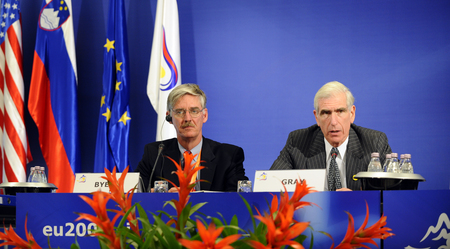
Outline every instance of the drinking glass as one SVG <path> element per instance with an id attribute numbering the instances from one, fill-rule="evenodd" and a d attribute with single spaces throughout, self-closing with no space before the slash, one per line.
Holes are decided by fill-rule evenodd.
<path id="1" fill-rule="evenodd" d="M 155 181 L 154 190 L 155 193 L 167 193 L 168 191 L 168 182 L 166 181 Z"/>
<path id="2" fill-rule="evenodd" d="M 244 192 L 249 193 L 247 192 L 252 192 L 252 182 L 249 180 L 242 180 L 238 181 L 237 193 L 238 192 Z"/>

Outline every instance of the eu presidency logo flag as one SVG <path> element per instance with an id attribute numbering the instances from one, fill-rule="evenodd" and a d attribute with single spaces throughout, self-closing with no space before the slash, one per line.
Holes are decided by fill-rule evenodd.
<path id="1" fill-rule="evenodd" d="M 130 123 L 129 100 L 129 71 L 128 48 L 126 23 L 125 8 L 123 0 L 110 0 L 107 32 L 104 50 L 103 92 L 100 103 L 100 108 L 94 168 L 94 172 L 104 172 L 104 168 L 111 170 L 116 166 L 119 172 L 123 171 L 129 164 L 128 148 Z"/>
<path id="2" fill-rule="evenodd" d="M 75 56 L 75 47 L 73 30 L 72 9 L 71 0 L 48 1 L 44 0 L 39 16 L 33 65 L 28 107 L 31 116 L 37 125 L 41 150 L 48 167 L 48 181 L 58 187 L 58 192 L 72 192 L 75 177 L 74 173 L 79 172 L 80 166 L 77 100 L 77 72 Z"/>
<path id="3" fill-rule="evenodd" d="M 173 88 L 181 84 L 180 50 L 178 10 L 176 0 L 158 0 L 155 22 L 149 72 L 147 88 L 147 93 L 151 103 L 158 116 L 156 138 L 156 140 L 162 140 L 175 137 L 176 132 L 173 126 L 168 124 L 164 125 L 166 113 L 167 97 Z"/>

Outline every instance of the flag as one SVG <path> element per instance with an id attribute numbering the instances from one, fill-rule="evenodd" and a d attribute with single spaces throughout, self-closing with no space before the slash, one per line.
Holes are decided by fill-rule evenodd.
<path id="1" fill-rule="evenodd" d="M 1 154 L 2 158 L 0 166 L 0 182 L 26 182 L 26 164 L 32 159 L 27 138 L 24 120 L 24 89 L 22 59 L 22 33 L 21 22 L 20 3 L 16 0 L 1 0 L 0 31 L 0 107 L 1 111 L 0 116 L 0 138 Z"/>
<path id="2" fill-rule="evenodd" d="M 104 168 L 112 170 L 116 165 L 119 172 L 123 171 L 129 164 L 128 148 L 129 140 L 130 118 L 129 105 L 129 71 L 128 48 L 126 22 L 124 0 L 110 0 L 107 32 L 104 48 L 103 90 L 103 93 L 101 98 L 96 147 L 94 167 L 94 172 L 104 172 Z"/>
<path id="3" fill-rule="evenodd" d="M 80 164 L 78 122 L 77 97 L 77 74 L 71 0 L 64 0 L 52 1 L 44 0 L 40 12 L 38 23 L 30 89 L 28 107 L 30 114 L 37 126 L 39 134 L 40 147 L 48 168 L 48 182 L 56 185 L 58 192 L 72 192 L 75 177 L 74 173 L 79 172 Z"/>
<path id="4" fill-rule="evenodd" d="M 167 108 L 167 97 L 173 88 L 181 84 L 180 46 L 179 31 L 178 10 L 176 0 L 158 0 L 155 22 L 154 33 L 151 53 L 150 64 L 147 88 L 147 93 L 151 103 L 158 116 L 156 136 L 157 141 L 175 137 L 176 131 L 172 125 L 164 125 Z"/>

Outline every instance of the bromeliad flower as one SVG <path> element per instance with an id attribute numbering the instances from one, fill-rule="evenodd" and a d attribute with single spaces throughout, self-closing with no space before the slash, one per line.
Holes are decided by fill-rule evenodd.
<path id="1" fill-rule="evenodd" d="M 200 170 L 204 168 L 204 166 L 193 167 L 192 160 L 198 155 L 184 154 L 184 160 L 185 164 L 184 169 L 174 160 L 172 158 L 168 157 L 175 165 L 177 167 L 177 171 L 174 172 L 177 174 L 179 181 L 179 186 L 168 180 L 173 186 L 175 186 L 178 192 L 179 200 L 172 200 L 175 206 L 177 213 L 177 220 L 171 219 L 168 223 L 169 225 L 175 222 L 176 228 L 178 230 L 186 224 L 179 224 L 184 223 L 180 219 L 183 210 L 187 204 L 190 198 L 189 194 L 195 186 L 198 181 L 200 180 L 196 180 L 193 184 L 191 181 L 192 177 Z M 181 236 L 178 234 L 175 235 L 179 238 Z"/>
<path id="2" fill-rule="evenodd" d="M 285 213 L 280 212 L 276 213 L 266 214 L 264 217 L 260 215 L 254 217 L 259 220 L 266 225 L 267 229 L 266 237 L 267 245 L 263 245 L 260 241 L 250 241 L 251 245 L 256 248 L 280 248 L 286 245 L 290 246 L 294 248 L 304 248 L 301 244 L 293 240 L 301 234 L 308 226 L 310 222 L 298 222 L 293 219 L 294 211 L 294 206 L 292 205 L 287 208 Z M 277 223 L 272 217 L 276 216 L 276 220 L 280 220 Z M 277 199 L 275 195 L 273 199 Z"/>
<path id="3" fill-rule="evenodd" d="M 213 222 L 209 226 L 207 230 L 202 222 L 197 219 L 196 223 L 197 225 L 198 232 L 202 240 L 201 241 L 195 240 L 181 239 L 177 240 L 185 247 L 189 249 L 231 249 L 233 248 L 230 244 L 238 240 L 241 236 L 240 234 L 236 234 L 228 236 L 218 241 L 217 241 L 224 228 L 225 227 L 220 227 L 217 230 Z"/>
<path id="4" fill-rule="evenodd" d="M 117 203 L 121 210 L 111 210 L 111 211 L 124 216 L 128 210 L 132 208 L 132 200 L 134 193 L 135 188 L 131 189 L 125 194 L 124 185 L 125 178 L 129 169 L 128 165 L 122 173 L 120 179 L 117 179 L 116 174 L 116 168 L 115 166 L 112 173 L 105 167 L 105 173 L 106 177 L 101 177 L 107 180 L 110 191 L 110 198 Z M 126 217 L 130 225 L 130 227 L 136 234 L 136 235 L 140 236 L 138 221 L 136 217 L 136 213 L 135 209 L 132 209 L 127 217 Z"/>
<path id="5" fill-rule="evenodd" d="M 83 219 L 87 220 L 96 224 L 101 231 L 97 231 L 89 235 L 92 236 L 97 236 L 99 240 L 103 241 L 109 248 L 120 249 L 121 247 L 121 243 L 120 238 L 116 235 L 114 225 L 119 217 L 121 217 L 121 214 L 116 214 L 112 220 L 109 219 L 106 206 L 107 202 L 111 199 L 111 195 L 107 193 L 100 191 L 96 192 L 92 193 L 93 197 L 92 199 L 86 196 L 80 195 L 80 197 L 93 209 L 97 216 L 89 214 L 83 213 L 79 213 L 80 218 L 79 216 L 75 221 Z"/>
<path id="6" fill-rule="evenodd" d="M 387 217 L 383 215 L 375 224 L 370 227 L 366 229 L 365 227 L 367 224 L 369 216 L 369 207 L 366 201 L 366 216 L 364 221 L 360 228 L 354 233 L 354 220 L 351 214 L 347 212 L 349 218 L 349 222 L 347 232 L 342 242 L 334 249 L 359 248 L 359 247 L 370 248 L 367 246 L 362 243 L 369 243 L 378 246 L 373 239 L 384 239 L 392 236 L 395 234 L 388 232 L 392 229 L 385 227 Z M 330 247 L 333 248 L 334 244 Z"/>
<path id="7" fill-rule="evenodd" d="M 289 209 L 291 205 L 292 206 L 294 207 L 294 211 L 306 206 L 310 206 L 315 205 L 314 203 L 303 201 L 300 200 L 309 193 L 318 192 L 312 188 L 314 187 L 308 187 L 306 180 L 301 180 L 299 179 L 296 184 L 295 190 L 290 199 L 289 196 L 287 189 L 283 184 L 284 190 L 285 191 L 280 193 L 280 202 L 278 210 L 282 213 L 286 213 L 287 209 Z M 272 208 L 273 210 L 275 204 L 273 200 L 272 203 Z M 281 222 L 278 220 L 277 218 L 277 222 Z M 277 208 L 276 205 L 275 208 Z"/>
<path id="8" fill-rule="evenodd" d="M 9 246 L 15 246 L 15 248 L 26 249 L 41 249 L 41 248 L 37 243 L 31 233 L 28 232 L 27 227 L 27 216 L 25 219 L 25 231 L 27 239 L 27 241 L 23 240 L 22 238 L 18 236 L 10 224 L 10 229 L 4 228 L 5 233 L 0 232 L 0 240 L 2 240 L 6 242 L 0 243 L 0 247 L 11 245 Z"/>
<path id="9" fill-rule="evenodd" d="M 274 194 L 270 208 L 270 214 L 266 213 L 263 217 L 257 208 L 256 211 L 260 214 L 254 217 L 267 226 L 267 232 L 265 237 L 266 241 L 266 246 L 261 241 L 249 240 L 250 245 L 256 248 L 280 248 L 287 245 L 296 248 L 304 248 L 299 242 L 293 240 L 296 238 L 308 227 L 309 222 L 299 222 L 294 219 L 294 211 L 307 205 L 311 205 L 313 203 L 301 201 L 302 198 L 307 194 L 315 192 L 312 188 L 307 186 L 306 181 L 298 181 L 294 193 L 290 199 L 286 187 L 284 187 L 285 192 L 280 193 L 280 200 L 278 203 L 278 197 Z"/>

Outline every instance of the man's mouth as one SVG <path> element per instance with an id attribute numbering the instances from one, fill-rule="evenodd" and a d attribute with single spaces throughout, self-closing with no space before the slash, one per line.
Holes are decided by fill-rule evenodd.
<path id="1" fill-rule="evenodd" d="M 184 123 L 181 127 L 181 128 L 194 127 L 195 127 L 194 124 L 193 125 L 190 121 L 189 123 Z"/>

